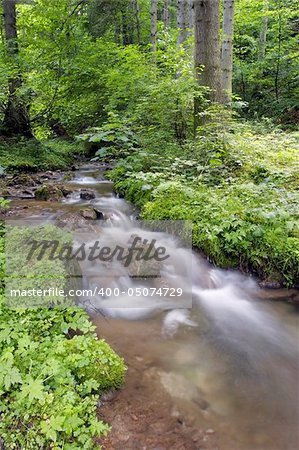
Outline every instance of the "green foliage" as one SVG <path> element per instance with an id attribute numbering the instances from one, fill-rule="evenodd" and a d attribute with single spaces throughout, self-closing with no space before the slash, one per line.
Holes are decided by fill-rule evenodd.
<path id="1" fill-rule="evenodd" d="M 10 203 L 10 201 L 5 199 L 1 197 L 0 198 L 0 208 L 5 208 L 3 209 L 7 208 Z"/>
<path id="2" fill-rule="evenodd" d="M 299 230 L 296 224 L 298 203 L 298 195 L 288 196 L 283 190 L 250 184 L 233 184 L 228 187 L 208 188 L 204 185 L 200 186 L 195 190 L 185 187 L 182 183 L 161 185 L 153 192 L 153 200 L 144 206 L 143 217 L 157 219 L 189 219 L 194 222 L 193 237 L 193 243 L 204 251 L 214 262 L 223 267 L 240 267 L 253 271 L 263 278 L 274 276 L 288 285 L 298 282 L 299 278 L 298 264 L 299 260 Z"/>
<path id="3" fill-rule="evenodd" d="M 123 115 L 135 123 L 161 129 L 165 135 L 174 135 L 181 143 L 192 134 L 193 98 L 197 97 L 204 106 L 204 89 L 198 87 L 194 79 L 192 37 L 188 38 L 182 47 L 177 46 L 176 6 L 170 2 L 171 25 L 167 28 L 158 20 L 157 52 L 154 58 L 150 51 L 150 0 L 138 0 L 139 17 L 134 9 L 134 2 L 127 0 L 93 0 L 76 4 L 69 0 L 58 0 L 54 2 L 37 0 L 33 2 L 22 2 L 18 4 L 18 28 L 19 52 L 17 68 L 6 55 L 4 41 L 0 41 L 0 60 L 2 69 L 0 73 L 0 121 L 2 120 L 8 93 L 8 81 L 21 68 L 23 84 L 17 91 L 17 95 L 30 107 L 30 114 L 34 131 L 37 137 L 47 138 L 53 136 L 52 121 L 56 122 L 72 136 L 82 133 L 89 127 L 100 126 L 107 121 L 110 111 Z M 287 126 L 294 126 L 299 117 L 296 102 L 298 91 L 296 80 L 298 69 L 297 37 L 298 33 L 296 4 L 291 0 L 281 1 L 267 0 L 240 0 L 236 5 L 234 41 L 234 93 L 242 99 L 234 103 L 251 116 L 270 116 Z M 263 17 L 267 17 L 267 39 L 264 57 L 260 55 L 260 35 Z M 158 18 L 163 18 L 163 0 L 158 2 Z"/>
<path id="4" fill-rule="evenodd" d="M 298 9 L 296 3 L 291 0 L 280 1 L 272 0 L 240 0 L 236 5 L 234 44 L 235 49 L 234 68 L 234 92 L 241 96 L 242 100 L 248 103 L 246 111 L 251 117 L 255 116 L 259 117 L 263 116 L 274 117 L 276 121 L 287 126 L 295 126 L 298 122 L 298 83 L 296 82 L 298 71 Z M 261 54 L 260 35 L 264 16 L 267 21 L 265 55 Z"/>
<path id="5" fill-rule="evenodd" d="M 11 139 L 4 141 L 0 141 L 0 162 L 1 166 L 5 167 L 5 171 L 14 171 L 18 170 L 29 171 L 59 169 L 68 169 L 73 159 L 74 155 L 79 154 L 84 152 L 82 145 L 62 140 L 53 140 L 42 143 L 39 142 L 34 139 L 26 140 L 28 139 L 18 140 Z"/>
<path id="6" fill-rule="evenodd" d="M 30 309 L 21 308 L 15 309 L 8 308 L 4 297 L 2 284 L 0 299 L 0 433 L 2 444 L 8 449 L 18 448 L 34 450 L 38 448 L 49 449 L 88 449 L 99 448 L 94 439 L 107 434 L 109 427 L 97 418 L 97 407 L 102 393 L 107 390 L 119 387 L 123 381 L 124 369 L 123 360 L 115 354 L 105 341 L 98 339 L 86 313 L 81 308 L 53 309 L 42 308 Z M 3 282 L 4 249 L 3 228 L 1 228 L 0 246 L 1 266 L 1 282 Z M 16 235 L 16 239 L 26 239 L 26 230 Z"/>
<path id="7" fill-rule="evenodd" d="M 89 144 L 88 147 L 89 154 L 92 150 L 96 156 L 91 160 L 96 161 L 106 157 L 107 155 L 115 157 L 121 157 L 128 156 L 138 144 L 135 133 L 130 128 L 128 125 L 124 124 L 111 114 L 110 117 L 115 120 L 105 123 L 100 127 L 95 127 L 87 129 L 85 133 L 78 136 L 77 140 L 85 142 Z"/>
<path id="8" fill-rule="evenodd" d="M 141 214 L 144 219 L 186 219 L 193 221 L 193 244 L 203 250 L 213 262 L 223 267 L 240 267 L 254 272 L 263 278 L 275 279 L 289 286 L 299 282 L 299 230 L 297 225 L 299 205 L 298 186 L 298 153 L 297 134 L 290 135 L 280 132 L 265 133 L 257 135 L 251 126 L 232 121 L 225 121 L 225 126 L 213 121 L 203 125 L 195 142 L 187 142 L 184 147 L 184 158 L 175 148 L 169 153 L 162 150 L 158 153 L 154 153 L 150 150 L 137 153 L 119 162 L 109 175 L 115 184 L 117 190 L 141 208 Z"/>

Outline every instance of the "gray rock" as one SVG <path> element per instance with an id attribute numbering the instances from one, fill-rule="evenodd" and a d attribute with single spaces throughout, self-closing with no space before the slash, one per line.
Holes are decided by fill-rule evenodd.
<path id="1" fill-rule="evenodd" d="M 91 190 L 82 190 L 80 193 L 80 198 L 86 200 L 90 200 L 95 198 L 95 193 Z"/>

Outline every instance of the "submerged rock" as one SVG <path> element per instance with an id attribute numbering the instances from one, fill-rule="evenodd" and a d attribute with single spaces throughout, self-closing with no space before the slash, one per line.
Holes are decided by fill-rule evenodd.
<path id="1" fill-rule="evenodd" d="M 90 220 L 86 220 L 79 212 L 68 212 L 63 214 L 56 219 L 56 225 L 59 227 L 69 231 L 75 231 L 79 229 L 82 230 L 82 229 L 88 231 L 93 231 L 93 228 L 92 223 Z"/>

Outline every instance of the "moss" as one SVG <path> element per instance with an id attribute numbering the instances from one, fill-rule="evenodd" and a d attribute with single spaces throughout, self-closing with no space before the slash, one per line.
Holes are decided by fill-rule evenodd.
<path id="1" fill-rule="evenodd" d="M 39 200 L 45 200 L 43 201 L 50 200 L 58 200 L 62 198 L 63 194 L 62 190 L 58 187 L 53 186 L 48 184 L 49 185 L 44 185 L 38 188 L 35 192 L 35 198 Z"/>
<path id="2" fill-rule="evenodd" d="M 0 165 L 8 172 L 23 171 L 28 172 L 32 172 L 40 170 L 68 169 L 72 163 L 75 154 L 83 154 L 83 148 L 81 144 L 63 140 L 56 140 L 41 142 L 34 139 L 23 139 L 19 140 L 11 139 L 10 140 L 0 141 Z"/>

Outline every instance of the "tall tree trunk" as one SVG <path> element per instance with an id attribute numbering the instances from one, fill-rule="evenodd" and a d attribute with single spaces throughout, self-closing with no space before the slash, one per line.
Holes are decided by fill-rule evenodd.
<path id="1" fill-rule="evenodd" d="M 186 16 L 187 20 L 186 21 L 189 29 L 192 30 L 194 26 L 194 0 L 187 0 L 186 3 Z"/>
<path id="2" fill-rule="evenodd" d="M 122 27 L 123 41 L 123 45 L 128 45 L 133 44 L 133 33 L 132 14 L 132 10 L 130 10 L 130 4 L 126 4 L 128 5 L 124 5 L 121 11 L 122 17 Z"/>
<path id="3" fill-rule="evenodd" d="M 20 72 L 19 74 L 17 59 L 19 50 L 18 49 L 18 41 L 16 17 L 16 0 L 3 0 L 3 10 L 5 33 L 5 37 L 7 48 L 7 52 L 14 66 L 15 66 L 17 74 L 12 76 L 8 81 L 8 99 L 4 115 L 2 126 L 1 133 L 8 136 L 21 135 L 27 137 L 33 137 L 29 118 L 28 108 L 22 99 L 18 97 L 17 91 L 22 85 L 22 78 Z"/>
<path id="4" fill-rule="evenodd" d="M 141 42 L 141 35 L 140 16 L 140 10 L 138 0 L 133 0 L 133 7 L 135 19 L 136 31 L 137 39 L 137 43 L 140 44 Z"/>
<path id="5" fill-rule="evenodd" d="M 169 0 L 164 0 L 163 16 L 163 20 L 165 27 L 165 28 L 169 28 L 170 24 L 170 20 L 169 5 Z"/>
<path id="6" fill-rule="evenodd" d="M 177 0 L 177 26 L 179 30 L 178 41 L 178 45 L 182 45 L 186 38 L 186 20 L 185 11 L 186 13 L 185 6 L 185 0 Z"/>
<path id="7" fill-rule="evenodd" d="M 260 32 L 259 41 L 259 48 L 258 61 L 262 61 L 265 56 L 266 44 L 267 35 L 268 21 L 268 14 L 267 16 L 268 8 L 268 0 L 264 0 L 264 14 L 262 18 L 262 24 Z"/>
<path id="8" fill-rule="evenodd" d="M 276 66 L 274 83 L 276 100 L 278 101 L 279 99 L 280 91 L 279 93 L 280 85 L 279 81 L 280 75 L 280 70 L 282 54 L 281 50 L 282 40 L 282 16 L 281 9 L 279 10 L 278 21 L 278 52 L 276 62 Z M 280 3 L 279 1 L 279 6 L 281 7 Z"/>
<path id="9" fill-rule="evenodd" d="M 194 55 L 196 76 L 200 85 L 207 86 L 211 89 L 210 96 L 211 101 L 216 102 L 222 102 L 221 78 L 220 57 L 220 7 L 219 0 L 194 0 L 195 32 L 195 50 Z"/>
<path id="10" fill-rule="evenodd" d="M 151 0 L 151 37 L 152 51 L 155 53 L 157 49 L 157 0 Z"/>
<path id="11" fill-rule="evenodd" d="M 234 17 L 234 0 L 224 0 L 223 5 L 224 6 L 223 13 L 223 28 L 222 47 L 221 58 L 222 78 L 223 100 L 224 103 L 228 103 L 231 101 L 232 93 L 232 85 L 233 63 L 233 39 Z"/>

